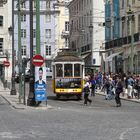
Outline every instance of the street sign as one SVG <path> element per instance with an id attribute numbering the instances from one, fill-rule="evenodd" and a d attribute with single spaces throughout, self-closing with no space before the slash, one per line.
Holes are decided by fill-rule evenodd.
<path id="1" fill-rule="evenodd" d="M 32 59 L 32 64 L 36 66 L 40 66 L 43 65 L 44 61 L 44 58 L 40 55 L 35 55 Z"/>
<path id="2" fill-rule="evenodd" d="M 8 61 L 3 61 L 3 65 L 6 67 L 9 67 L 10 66 L 10 62 Z"/>

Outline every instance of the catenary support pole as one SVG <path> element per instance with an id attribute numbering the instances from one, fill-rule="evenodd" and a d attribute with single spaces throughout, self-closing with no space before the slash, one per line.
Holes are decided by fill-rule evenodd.
<path id="1" fill-rule="evenodd" d="M 27 105 L 30 106 L 35 106 L 36 104 L 35 100 L 34 87 L 34 65 L 32 64 L 33 52 L 33 1 L 31 0 L 29 0 L 30 4 L 30 74 L 29 89 L 29 93 L 27 101 Z"/>
<path id="2" fill-rule="evenodd" d="M 16 95 L 15 81 L 15 56 L 14 43 L 14 0 L 12 0 L 12 73 L 11 84 L 11 88 L 10 95 Z"/>

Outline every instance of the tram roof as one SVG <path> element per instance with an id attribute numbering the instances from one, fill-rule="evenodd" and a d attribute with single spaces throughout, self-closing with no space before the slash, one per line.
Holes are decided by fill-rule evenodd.
<path id="1" fill-rule="evenodd" d="M 81 61 L 82 63 L 83 59 L 79 56 L 78 56 L 77 52 L 69 50 L 62 50 L 62 52 L 59 52 L 57 56 L 54 58 L 54 62 L 58 62 L 63 61 L 61 62 L 68 61 L 66 62 L 77 61 Z"/>

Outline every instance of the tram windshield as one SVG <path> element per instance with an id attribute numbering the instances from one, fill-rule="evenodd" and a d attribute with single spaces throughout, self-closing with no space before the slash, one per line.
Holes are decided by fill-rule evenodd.
<path id="1" fill-rule="evenodd" d="M 72 77 L 73 75 L 72 68 L 72 64 L 64 64 L 64 77 Z"/>
<path id="2" fill-rule="evenodd" d="M 56 81 L 56 88 L 81 88 L 81 78 L 71 78 L 63 79 L 57 78 Z"/>

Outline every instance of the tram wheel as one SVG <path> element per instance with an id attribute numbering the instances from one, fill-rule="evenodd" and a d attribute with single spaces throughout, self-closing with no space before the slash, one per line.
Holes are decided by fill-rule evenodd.
<path id="1" fill-rule="evenodd" d="M 58 99 L 60 99 L 60 95 L 57 94 L 56 97 Z"/>

